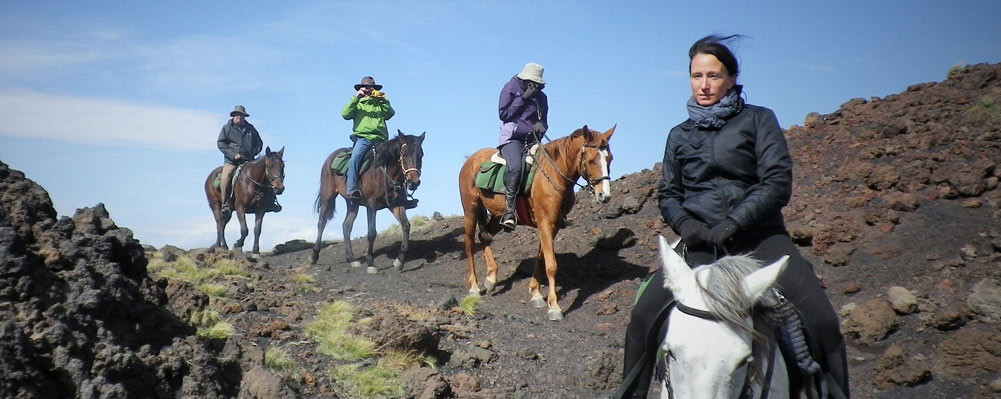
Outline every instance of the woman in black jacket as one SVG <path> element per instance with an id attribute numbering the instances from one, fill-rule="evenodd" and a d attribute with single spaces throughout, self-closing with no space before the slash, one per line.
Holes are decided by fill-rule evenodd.
<path id="1" fill-rule="evenodd" d="M 672 129 L 668 136 L 662 168 L 663 177 L 658 190 L 659 205 L 664 221 L 683 238 L 677 250 L 693 266 L 708 264 L 728 254 L 749 254 L 768 265 L 787 254 L 791 258 L 778 281 L 781 293 L 795 306 L 810 338 L 821 348 L 812 354 L 827 378 L 830 397 L 849 397 L 845 347 L 837 315 L 814 272 L 811 264 L 800 255 L 785 227 L 781 210 L 791 199 L 792 163 L 783 133 L 773 112 L 767 108 L 746 104 L 741 97 L 742 86 L 735 83 L 739 72 L 737 60 L 724 42 L 735 37 L 707 36 L 694 43 L 689 52 L 692 96 L 687 105 L 690 118 Z M 655 272 L 633 309 L 625 343 L 624 373 L 628 375 L 635 367 L 642 367 L 633 381 L 625 381 L 625 397 L 646 398 L 653 371 L 653 355 L 659 342 L 647 338 L 664 329 L 655 322 L 659 308 L 672 299 L 670 292 L 663 288 L 663 274 Z M 650 360 L 639 364 L 646 351 Z"/>

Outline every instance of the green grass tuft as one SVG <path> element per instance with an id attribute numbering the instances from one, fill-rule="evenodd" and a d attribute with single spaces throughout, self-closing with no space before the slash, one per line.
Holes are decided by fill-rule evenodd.
<path id="1" fill-rule="evenodd" d="M 278 348 L 268 348 L 264 354 L 264 363 L 265 367 L 279 374 L 284 374 L 294 372 L 298 367 L 294 360 L 284 351 Z"/>
<path id="2" fill-rule="evenodd" d="M 345 386 L 353 397 L 372 398 L 397 398 L 402 396 L 404 392 L 399 380 L 399 370 L 380 364 L 362 368 L 357 365 L 336 366 L 331 372 L 331 377 Z"/>
<path id="3" fill-rule="evenodd" d="M 198 286 L 197 290 L 211 297 L 225 297 L 228 293 L 228 289 L 225 285 L 213 283 L 205 283 Z"/>
<path id="4" fill-rule="evenodd" d="M 198 327 L 209 327 L 219 322 L 222 318 L 219 312 L 214 310 L 207 309 L 202 311 L 194 311 L 189 318 L 189 324 Z"/>
<path id="5" fill-rule="evenodd" d="M 373 357 L 375 353 L 375 344 L 370 341 L 356 337 L 346 332 L 354 317 L 352 307 L 344 301 L 339 301 L 325 305 L 318 310 L 313 322 L 307 326 L 306 333 L 315 339 L 318 344 L 317 352 L 339 360 L 359 360 Z"/>
<path id="6" fill-rule="evenodd" d="M 291 281 L 301 284 L 306 284 L 316 282 L 313 276 L 309 274 L 303 273 L 299 273 L 292 276 Z"/>
<path id="7" fill-rule="evenodd" d="M 474 316 L 476 315 L 481 301 L 481 297 L 477 295 L 468 295 L 464 298 L 463 298 L 459 305 L 459 309 L 468 316 Z"/>
<path id="8" fill-rule="evenodd" d="M 220 321 L 209 327 L 198 328 L 197 335 L 200 337 L 210 339 L 226 339 L 234 335 L 234 328 L 229 322 Z"/>

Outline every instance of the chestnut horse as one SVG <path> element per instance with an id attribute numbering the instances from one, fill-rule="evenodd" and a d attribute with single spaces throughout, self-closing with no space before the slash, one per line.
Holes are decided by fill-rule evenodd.
<path id="1" fill-rule="evenodd" d="M 394 262 L 394 267 L 398 269 L 402 268 L 409 243 L 410 224 L 406 215 L 407 203 L 414 200 L 409 200 L 407 190 L 414 191 L 419 186 L 423 155 L 422 144 L 425 137 L 425 132 L 419 136 L 407 135 L 398 130 L 398 135 L 393 139 L 373 145 L 374 156 L 370 166 L 359 176 L 358 184 L 363 198 L 360 202 L 347 200 L 346 176 L 337 174 L 330 166 L 336 156 L 343 152 L 350 152 L 352 148 L 341 148 L 336 150 L 327 157 L 321 168 L 320 187 L 315 203 L 315 210 L 319 214 L 317 238 L 310 258 L 312 265 L 318 261 L 322 236 L 326 223 L 334 216 L 337 195 L 344 197 L 348 208 L 343 224 L 343 231 L 346 259 L 354 267 L 360 267 L 361 263 L 354 259 L 350 238 L 353 223 L 358 213 L 359 206 L 364 205 L 367 211 L 368 231 L 368 248 L 366 259 L 367 273 L 376 273 L 373 257 L 373 248 L 377 233 L 375 216 L 377 210 L 389 208 L 400 224 L 402 232 L 402 241 L 400 252 Z"/>
<path id="2" fill-rule="evenodd" d="M 256 217 L 253 254 L 259 255 L 259 242 L 264 214 L 269 210 L 278 195 L 284 191 L 284 165 L 283 158 L 284 147 L 277 152 L 272 152 L 268 146 L 264 156 L 243 165 L 232 188 L 233 202 L 233 208 L 236 212 L 241 228 L 241 235 L 234 245 L 234 248 L 242 248 L 248 233 L 248 229 L 245 216 L 247 212 L 254 213 Z M 217 240 L 213 247 L 221 247 L 228 250 L 225 238 L 225 227 L 233 214 L 221 212 L 221 189 L 214 186 L 214 181 L 221 172 L 222 167 L 217 167 L 208 176 L 205 182 L 204 187 L 207 199 L 216 221 L 217 233 Z"/>
<path id="3" fill-rule="evenodd" d="M 575 202 L 574 187 L 582 176 L 587 184 L 579 186 L 591 192 L 598 203 L 606 203 L 610 198 L 609 166 L 612 159 L 609 141 L 615 130 L 615 126 L 604 133 L 590 131 L 586 125 L 568 136 L 557 139 L 542 146 L 534 161 L 537 168 L 529 193 L 524 200 L 528 220 L 518 220 L 518 224 L 537 227 L 539 236 L 539 249 L 533 276 L 528 283 L 532 306 L 539 308 L 548 306 L 548 319 L 561 321 L 563 314 L 557 300 L 555 279 L 557 267 L 554 251 L 554 238 L 562 226 L 562 221 Z M 480 295 L 481 291 L 477 282 L 474 258 L 474 237 L 478 226 L 480 230 L 479 237 L 483 246 L 483 256 L 487 266 L 487 274 L 484 283 L 486 290 L 492 289 L 497 281 L 497 267 L 491 248 L 492 236 L 501 230 L 499 221 L 505 210 L 504 194 L 492 192 L 478 188 L 474 182 L 481 165 L 497 152 L 497 148 L 483 148 L 468 157 L 459 173 L 459 191 L 464 213 L 464 250 L 467 262 L 469 291 L 471 295 Z M 544 275 L 548 280 L 548 296 L 544 301 L 539 287 Z"/>

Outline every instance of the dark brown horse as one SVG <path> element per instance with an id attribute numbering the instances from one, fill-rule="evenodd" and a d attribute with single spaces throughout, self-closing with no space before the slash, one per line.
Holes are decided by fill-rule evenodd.
<path id="1" fill-rule="evenodd" d="M 256 217 L 253 254 L 259 255 L 259 242 L 264 214 L 269 210 L 275 202 L 276 196 L 281 194 L 284 189 L 284 165 L 283 158 L 284 146 L 279 152 L 272 152 L 268 146 L 264 156 L 244 164 L 240 171 L 235 183 L 232 187 L 233 203 L 233 208 L 236 212 L 241 226 L 241 235 L 234 245 L 234 248 L 242 248 L 248 233 L 248 229 L 245 217 L 246 213 L 254 213 Z M 225 238 L 225 227 L 233 214 L 221 212 L 222 201 L 220 188 L 214 186 L 214 182 L 221 171 L 222 167 L 217 167 L 207 177 L 204 187 L 208 202 L 216 221 L 217 229 L 217 242 L 212 246 L 228 249 Z"/>
<path id="2" fill-rule="evenodd" d="M 562 225 L 562 221 L 575 202 L 574 188 L 578 179 L 582 176 L 587 184 L 581 186 L 594 194 L 595 200 L 602 204 L 610 199 L 609 168 L 612 158 L 609 141 L 615 130 L 614 126 L 604 133 L 592 132 L 586 125 L 567 136 L 543 145 L 535 159 L 537 168 L 528 196 L 523 200 L 528 220 L 518 220 L 518 224 L 537 227 L 539 235 L 539 250 L 533 277 L 529 282 L 529 291 L 532 305 L 539 308 L 548 306 L 548 319 L 561 321 L 563 314 L 557 300 L 555 279 L 557 267 L 554 251 L 554 238 Z M 492 289 L 497 281 L 497 267 L 490 245 L 494 235 L 501 230 L 499 221 L 505 210 L 504 195 L 477 188 L 475 178 L 481 164 L 497 152 L 497 148 L 484 148 L 471 155 L 464 164 L 459 174 L 459 192 L 464 214 L 464 248 L 468 269 L 469 294 L 480 295 L 481 291 L 477 282 L 474 258 L 474 237 L 478 226 L 480 230 L 479 238 L 483 246 L 483 256 L 487 266 L 487 274 L 484 284 L 487 290 Z M 539 288 L 544 277 L 548 279 L 548 298 L 544 300 Z"/>
<path id="3" fill-rule="evenodd" d="M 344 152 L 350 152 L 351 148 L 339 148 L 329 155 L 321 167 L 320 187 L 315 204 L 315 209 L 319 216 L 317 237 L 311 256 L 311 263 L 315 264 L 319 257 L 322 236 L 326 223 L 334 216 L 337 195 L 344 197 L 348 208 L 343 224 L 343 231 L 346 259 L 354 267 L 360 267 L 361 263 L 354 258 L 350 239 L 352 227 L 360 206 L 364 205 L 367 211 L 368 233 L 368 246 L 366 261 L 368 273 L 376 273 L 373 257 L 373 248 L 376 237 L 376 210 L 389 208 L 399 222 L 402 230 L 402 241 L 400 252 L 394 262 L 394 267 L 398 269 L 402 268 L 409 243 L 410 224 L 406 214 L 407 205 L 410 201 L 408 190 L 412 192 L 419 186 L 423 155 L 422 144 L 425 137 L 425 132 L 419 136 L 407 135 L 398 130 L 396 138 L 373 145 L 374 157 L 369 167 L 359 177 L 358 182 L 363 199 L 359 201 L 348 201 L 346 195 L 346 176 L 336 173 L 330 166 L 335 157 Z"/>

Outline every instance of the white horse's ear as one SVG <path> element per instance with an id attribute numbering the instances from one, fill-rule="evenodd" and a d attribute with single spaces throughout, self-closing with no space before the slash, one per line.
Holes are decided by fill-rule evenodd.
<path id="1" fill-rule="evenodd" d="M 760 295 L 761 295 L 775 284 L 778 277 L 788 262 L 789 256 L 785 255 L 777 261 L 752 273 L 743 279 L 743 285 L 744 294 L 753 300 L 751 302 L 756 302 Z"/>
<path id="2" fill-rule="evenodd" d="M 676 293 L 684 284 L 694 281 L 694 274 L 692 270 L 680 255 L 677 254 L 673 249 L 677 242 L 673 245 L 669 244 L 663 236 L 659 236 L 659 245 L 662 262 L 664 277 L 664 287 Z"/>

